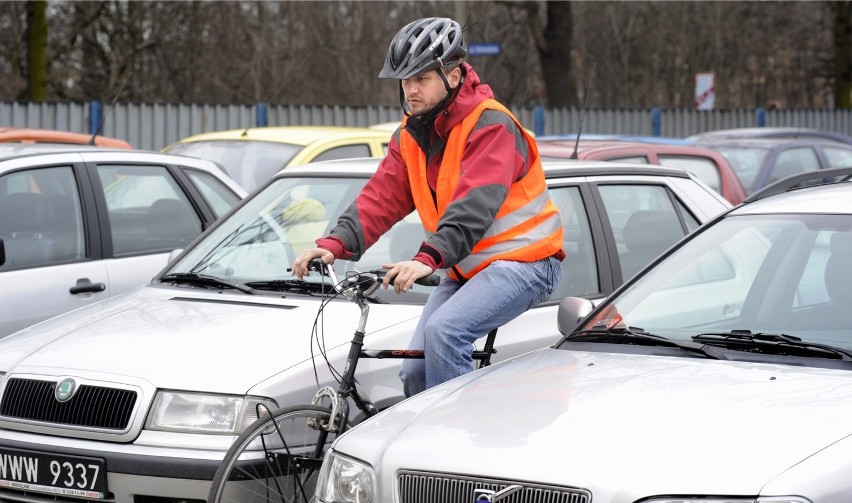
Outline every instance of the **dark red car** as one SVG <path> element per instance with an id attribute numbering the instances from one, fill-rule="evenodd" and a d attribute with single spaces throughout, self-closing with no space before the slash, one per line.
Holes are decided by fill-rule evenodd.
<path id="1" fill-rule="evenodd" d="M 724 156 L 714 150 L 691 146 L 661 143 L 651 143 L 615 140 L 580 140 L 577 150 L 577 159 L 594 160 L 614 160 L 625 162 L 646 163 L 680 168 L 689 171 L 719 193 L 732 204 L 737 205 L 746 197 L 746 193 L 735 172 Z M 543 160 L 550 159 L 565 159 L 571 157 L 575 149 L 576 139 L 540 137 L 536 139 L 540 156 Z"/>

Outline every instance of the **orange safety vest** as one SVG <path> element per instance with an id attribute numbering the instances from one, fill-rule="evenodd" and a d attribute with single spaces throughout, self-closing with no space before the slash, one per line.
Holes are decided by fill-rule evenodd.
<path id="1" fill-rule="evenodd" d="M 436 232 L 439 221 L 455 193 L 460 177 L 461 160 L 468 137 L 485 109 L 499 110 L 509 115 L 526 138 L 531 165 L 526 175 L 511 185 L 506 199 L 498 212 L 492 225 L 481 240 L 475 244 L 470 254 L 453 267 L 451 276 L 461 275 L 465 279 L 469 279 L 495 260 L 510 260 L 528 262 L 544 259 L 557 253 L 562 248 L 563 230 L 557 208 L 550 198 L 535 142 L 526 132 L 511 112 L 496 100 L 488 99 L 482 102 L 460 123 L 451 130 L 445 148 L 437 182 L 436 201 L 433 197 L 426 177 L 426 156 L 409 133 L 401 127 L 400 142 L 401 153 L 407 167 L 409 181 L 415 205 L 425 229 L 430 234 Z"/>

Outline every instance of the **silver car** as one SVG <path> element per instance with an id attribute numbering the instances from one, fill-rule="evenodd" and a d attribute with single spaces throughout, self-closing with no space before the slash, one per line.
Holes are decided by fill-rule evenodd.
<path id="1" fill-rule="evenodd" d="M 852 268 L 852 182 L 793 189 L 796 184 L 826 176 L 849 175 L 852 167 L 785 179 L 701 228 L 664 254 L 658 263 L 630 281 L 597 307 L 582 298 L 563 299 L 558 320 L 564 338 L 557 344 L 466 375 L 407 400 L 340 436 L 327 456 L 316 494 L 316 502 L 428 502 L 727 503 L 845 503 L 852 499 Z"/>
<path id="2" fill-rule="evenodd" d="M 331 368 L 342 369 L 360 312 L 354 304 L 340 299 L 328 302 L 295 284 L 287 269 L 297 253 L 325 234 L 375 171 L 379 159 L 357 159 L 286 168 L 185 249 L 148 285 L 122 296 L 59 317 L 0 340 L 0 500 L 41 502 L 49 494 L 64 502 L 71 498 L 104 499 L 121 503 L 171 502 L 206 499 L 215 470 L 237 435 L 256 418 L 255 405 L 284 406 L 309 401 L 319 386 L 336 383 Z M 687 172 L 671 168 L 585 161 L 566 161 L 546 166 L 547 181 L 565 227 L 565 276 L 553 298 L 498 330 L 495 362 L 555 343 L 560 336 L 554 323 L 560 298 L 573 294 L 597 302 L 674 242 L 730 206 L 721 196 Z M 405 348 L 431 288 L 418 286 L 404 296 L 378 289 L 366 329 L 365 349 Z M 369 249 L 358 263 L 336 260 L 339 275 L 353 269 L 364 271 L 413 256 L 425 235 L 415 212 Z M 373 359 L 358 365 L 358 384 L 380 409 L 403 400 L 398 360 Z M 12 462 L 22 470 L 3 470 Z"/>
<path id="3" fill-rule="evenodd" d="M 170 250 L 184 247 L 247 194 L 214 163 L 186 157 L 123 149 L 88 148 L 84 146 L 40 144 L 36 145 L 4 144 L 0 146 L 0 338 L 61 313 L 89 305 L 144 285 L 165 266 Z"/>

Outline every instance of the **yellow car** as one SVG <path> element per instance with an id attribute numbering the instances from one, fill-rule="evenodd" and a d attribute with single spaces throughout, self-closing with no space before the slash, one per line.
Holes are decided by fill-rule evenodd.
<path id="1" fill-rule="evenodd" d="M 164 152 L 208 159 L 219 163 L 229 175 L 246 190 L 251 191 L 262 185 L 284 167 L 326 160 L 362 157 L 384 157 L 392 132 L 367 128 L 352 127 L 304 126 L 274 126 L 231 130 L 199 134 L 185 138 L 163 149 Z"/>

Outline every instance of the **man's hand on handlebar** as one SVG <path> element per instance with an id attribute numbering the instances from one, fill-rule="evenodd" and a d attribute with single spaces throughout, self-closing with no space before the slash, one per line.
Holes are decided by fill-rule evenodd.
<path id="1" fill-rule="evenodd" d="M 433 269 L 424 263 L 414 260 L 397 262 L 396 264 L 385 264 L 382 267 L 388 270 L 382 282 L 385 289 L 392 283 L 395 293 L 403 293 L 408 291 L 416 280 L 423 278 L 432 274 Z"/>
<path id="2" fill-rule="evenodd" d="M 311 260 L 315 259 L 319 259 L 325 264 L 330 264 L 334 263 L 335 259 L 334 255 L 328 250 L 321 248 L 311 248 L 302 251 L 293 263 L 290 269 L 291 273 L 300 280 L 309 275 L 309 271 L 308 266 Z"/>

